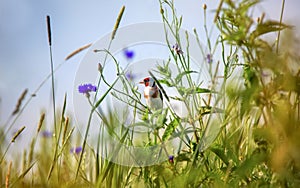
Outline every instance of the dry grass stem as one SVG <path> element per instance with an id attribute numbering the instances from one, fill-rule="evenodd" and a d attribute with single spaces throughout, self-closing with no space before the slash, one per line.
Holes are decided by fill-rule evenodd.
<path id="1" fill-rule="evenodd" d="M 6 177 L 5 183 L 5 187 L 8 188 L 9 186 L 9 181 L 11 173 L 12 164 L 12 160 L 9 164 L 9 165 Z"/>
<path id="2" fill-rule="evenodd" d="M 75 55 L 84 50 L 88 48 L 92 45 L 92 43 L 88 43 L 90 44 L 87 44 L 79 48 L 68 55 L 65 59 L 66 61 L 73 57 Z"/>
<path id="3" fill-rule="evenodd" d="M 17 131 L 11 141 L 11 143 L 14 143 L 16 138 L 22 133 L 25 128 L 25 126 L 22 127 L 22 128 Z"/>
<path id="4" fill-rule="evenodd" d="M 43 122 L 45 118 L 45 113 L 43 113 L 40 118 L 40 120 L 38 126 L 37 133 L 39 133 L 41 128 L 43 124 Z"/>

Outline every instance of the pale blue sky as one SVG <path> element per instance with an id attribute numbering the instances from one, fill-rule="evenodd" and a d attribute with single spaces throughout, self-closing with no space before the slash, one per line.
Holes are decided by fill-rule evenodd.
<path id="1" fill-rule="evenodd" d="M 25 0 L 20 1 L 14 0 L 0 0 L 0 116 L 0 125 L 4 124 L 9 114 L 13 111 L 18 98 L 25 88 L 29 88 L 29 94 L 31 94 L 50 71 L 48 43 L 46 25 L 46 15 L 51 15 L 51 20 L 53 43 L 53 56 L 54 64 L 59 65 L 69 53 L 81 46 L 95 41 L 111 31 L 115 23 L 116 18 L 122 5 L 126 6 L 125 12 L 121 22 L 120 27 L 131 24 L 152 21 L 161 22 L 158 0 L 125 0 L 121 1 L 111 0 L 92 0 L 88 1 L 72 0 L 33 1 Z M 203 28 L 203 15 L 202 4 L 207 2 L 209 14 L 208 20 L 211 20 L 214 15 L 213 11 L 216 7 L 219 1 L 215 0 L 175 0 L 176 7 L 179 15 L 183 15 L 183 27 L 191 31 L 195 26 L 200 32 Z M 51 117 L 50 92 L 51 85 L 49 80 L 32 101 L 20 119 L 15 125 L 15 130 L 24 125 L 30 127 L 35 130 L 42 109 L 47 109 L 48 117 Z M 62 104 L 63 97 L 65 92 L 68 94 L 68 101 L 69 111 L 72 111 L 72 102 L 71 98 L 73 86 L 74 77 L 80 61 L 85 52 L 73 58 L 62 67 L 56 74 L 56 82 L 57 86 L 56 90 L 58 105 Z M 281 4 L 281 0 L 266 0 L 256 8 L 256 12 L 266 11 L 266 18 L 279 19 Z M 285 5 L 285 12 L 284 16 L 286 20 L 295 25 L 299 24 L 300 13 L 298 9 L 300 6 L 300 1 L 296 0 L 288 0 Z"/>

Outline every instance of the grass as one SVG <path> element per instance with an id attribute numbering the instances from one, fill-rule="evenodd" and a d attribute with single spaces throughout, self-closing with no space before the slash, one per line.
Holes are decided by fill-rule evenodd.
<path id="1" fill-rule="evenodd" d="M 160 0 L 160 10 L 165 29 L 166 42 L 170 53 L 169 58 L 148 73 L 156 80 L 163 93 L 165 102 L 165 108 L 151 113 L 141 101 L 142 97 L 136 87 L 126 76 L 126 67 L 121 67 L 117 60 L 110 51 L 110 46 L 116 39 L 117 32 L 125 7 L 121 8 L 111 39 L 107 49 L 96 49 L 94 53 L 105 53 L 106 57 L 99 67 L 99 78 L 96 87 L 103 85 L 109 88 L 98 97 L 98 91 L 85 93 L 91 107 L 89 120 L 84 136 L 81 140 L 72 118 L 66 115 L 66 94 L 62 108 L 55 111 L 56 117 L 53 128 L 54 136 L 41 136 L 45 114 L 41 114 L 36 134 L 32 138 L 30 146 L 22 152 L 22 158 L 9 158 L 7 154 L 12 144 L 21 144 L 16 139 L 26 127 L 22 127 L 12 138 L 7 137 L 6 130 L 1 130 L 0 151 L 0 187 L 201 187 L 297 187 L 300 182 L 300 143 L 299 139 L 300 111 L 299 97 L 300 85 L 299 47 L 294 36 L 292 27 L 282 23 L 282 16 L 279 21 L 265 20 L 263 15 L 255 21 L 250 12 L 260 2 L 255 0 L 249 1 L 220 1 L 212 28 L 219 30 L 215 40 L 211 35 L 206 16 L 207 6 L 203 4 L 204 26 L 205 35 L 194 30 L 199 50 L 209 74 L 210 85 L 206 87 L 198 80 L 200 70 L 193 70 L 190 56 L 189 35 L 187 31 L 183 37 L 180 33 L 183 17 L 177 15 L 173 0 Z M 116 126 L 125 124 L 112 109 L 107 115 L 98 108 L 108 95 L 133 109 L 133 119 L 128 126 Z M 96 148 L 89 148 L 87 144 L 92 116 L 100 119 L 99 134 Z M 126 151 L 121 144 L 134 147 L 140 146 L 142 152 L 135 154 L 133 165 L 120 164 Z M 114 62 L 118 75 L 113 83 L 109 82 L 103 73 L 106 61 L 110 57 Z M 9 130 L 32 98 L 22 105 L 27 89 L 21 96 L 11 117 L 13 123 L 8 125 Z M 186 110 L 185 116 L 180 115 L 172 105 L 172 100 L 178 101 Z M 112 140 L 106 140 L 105 130 L 120 143 L 111 148 L 106 145 Z M 133 131 L 136 126 L 144 126 L 148 128 L 146 133 L 140 137 Z M 148 166 L 150 158 L 144 156 L 145 152 L 153 152 L 158 162 Z M 171 139 L 177 139 L 179 147 L 175 149 L 166 143 Z M 170 62 L 175 63 L 178 74 L 174 75 L 170 69 Z M 273 32 L 277 38 L 266 40 L 265 35 Z M 68 59 L 91 45 L 87 45 L 68 56 Z M 174 89 L 179 95 L 171 96 L 168 92 L 168 88 Z M 114 86 L 118 81 L 124 86 L 116 90 Z M 174 49 L 171 39 L 175 39 L 178 48 Z M 51 60 L 52 73 L 46 80 L 55 75 Z M 71 148 L 74 141 L 78 144 L 78 148 Z M 128 117 L 128 111 L 124 110 L 123 115 Z M 282 1 L 282 15 L 285 1 Z M 158 150 L 150 149 L 159 145 Z M 48 30 L 50 40 L 52 30 Z M 206 41 L 206 45 L 202 45 L 200 41 Z M 48 29 L 51 22 L 48 16 Z M 99 154 L 105 154 L 104 158 Z"/>

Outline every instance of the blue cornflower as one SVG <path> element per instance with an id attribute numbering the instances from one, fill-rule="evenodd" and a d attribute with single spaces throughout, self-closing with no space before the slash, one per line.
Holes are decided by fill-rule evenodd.
<path id="1" fill-rule="evenodd" d="M 80 146 L 76 147 L 72 147 L 70 150 L 70 153 L 78 154 L 82 151 L 82 147 Z"/>
<path id="2" fill-rule="evenodd" d="M 78 86 L 78 89 L 79 93 L 88 94 L 90 92 L 96 92 L 97 88 L 97 87 L 91 84 L 85 84 Z"/>
<path id="3" fill-rule="evenodd" d="M 174 157 L 175 156 L 171 155 L 169 157 L 169 162 L 173 164 L 174 162 Z"/>
<path id="4" fill-rule="evenodd" d="M 126 48 L 125 50 L 124 48 L 123 54 L 124 52 L 124 56 L 128 59 L 132 59 L 133 58 L 135 54 L 133 50 L 129 50 Z"/>

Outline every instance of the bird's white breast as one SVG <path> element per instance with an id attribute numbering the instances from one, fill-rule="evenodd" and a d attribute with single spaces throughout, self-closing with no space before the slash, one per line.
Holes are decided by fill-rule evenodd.
<path id="1" fill-rule="evenodd" d="M 151 97 L 156 91 L 155 89 L 149 86 L 145 87 L 144 93 L 146 97 L 145 98 L 147 104 L 150 109 L 155 109 L 153 110 L 161 109 L 163 106 L 162 100 L 161 99 L 159 95 L 158 94 L 156 98 Z M 156 89 L 158 89 L 157 87 Z"/>

